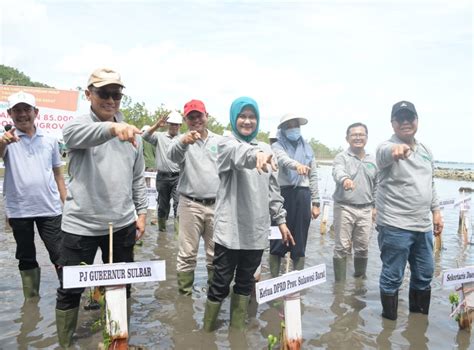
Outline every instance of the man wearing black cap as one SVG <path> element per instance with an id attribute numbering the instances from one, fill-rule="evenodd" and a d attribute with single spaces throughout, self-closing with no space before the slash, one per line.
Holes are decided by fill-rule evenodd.
<path id="1" fill-rule="evenodd" d="M 398 290 L 402 283 L 407 260 L 411 271 L 409 297 L 409 312 L 428 314 L 431 294 L 430 284 L 433 276 L 433 235 L 441 234 L 443 227 L 433 176 L 433 156 L 430 150 L 415 138 L 418 126 L 418 116 L 414 105 L 407 101 L 400 101 L 393 106 L 391 117 L 392 126 L 395 133 L 390 139 L 377 147 L 376 159 L 379 170 L 379 184 L 376 198 L 378 241 L 381 252 L 382 268 L 380 279 L 380 291 L 383 310 L 382 317 L 392 320 L 397 320 Z"/>

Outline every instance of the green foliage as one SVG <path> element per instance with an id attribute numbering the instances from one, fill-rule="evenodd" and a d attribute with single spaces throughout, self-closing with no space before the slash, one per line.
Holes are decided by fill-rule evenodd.
<path id="1" fill-rule="evenodd" d="M 454 305 L 455 306 L 457 306 L 459 303 L 459 296 L 456 292 L 452 292 L 451 294 L 450 292 L 449 299 L 450 303 Z"/>
<path id="2" fill-rule="evenodd" d="M 313 138 L 311 138 L 308 143 L 309 143 L 312 148 L 316 158 L 319 159 L 332 159 L 339 153 L 343 151 L 344 150 L 340 147 L 337 149 L 331 149 L 317 140 Z"/>
<path id="3" fill-rule="evenodd" d="M 268 343 L 268 350 L 272 350 L 274 347 L 278 342 L 278 338 L 275 336 L 271 334 L 269 334 L 267 339 Z"/>
<path id="4" fill-rule="evenodd" d="M 146 108 L 145 103 L 133 102 L 131 97 L 125 95 L 122 101 L 122 105 L 121 110 L 124 116 L 125 122 L 136 126 L 140 129 L 145 125 L 154 125 L 159 118 L 168 115 L 171 111 L 167 109 L 162 105 L 152 112 Z M 40 87 L 51 87 L 45 84 L 31 81 L 30 77 L 12 67 L 0 65 L 0 83 L 7 85 L 14 85 Z M 309 142 L 317 159 L 330 159 L 334 158 L 336 154 L 342 151 L 342 148 L 335 149 L 331 149 L 313 138 Z M 222 134 L 224 130 L 231 130 L 231 126 L 229 122 L 226 126 L 222 125 L 216 118 L 210 115 L 208 121 L 208 129 L 217 134 Z M 257 140 L 269 143 L 269 132 L 260 131 L 257 136 Z M 187 131 L 187 125 L 183 123 L 180 130 L 182 134 Z"/>
<path id="5" fill-rule="evenodd" d="M 160 118 L 169 114 L 171 111 L 167 109 L 162 105 L 155 111 L 151 112 L 147 110 L 144 103 L 132 103 L 132 98 L 125 96 L 122 102 L 122 112 L 124 115 L 126 122 L 135 125 L 140 129 L 145 125 L 152 125 Z M 311 138 L 309 142 L 317 159 L 333 159 L 337 154 L 343 150 L 342 148 L 335 149 L 331 149 L 313 138 Z M 208 121 L 208 129 L 217 134 L 222 134 L 226 130 L 231 130 L 231 126 L 229 122 L 225 128 L 217 119 L 210 115 Z M 269 141 L 269 132 L 260 131 L 257 136 L 257 140 L 268 143 Z M 180 130 L 182 134 L 187 131 L 187 127 L 185 123 L 183 123 Z"/>
<path id="6" fill-rule="evenodd" d="M 4 65 L 0 65 L 0 83 L 6 85 L 16 85 L 23 86 L 40 87 L 44 87 L 48 88 L 51 86 L 42 83 L 31 81 L 30 77 L 12 67 L 6 66 Z"/>

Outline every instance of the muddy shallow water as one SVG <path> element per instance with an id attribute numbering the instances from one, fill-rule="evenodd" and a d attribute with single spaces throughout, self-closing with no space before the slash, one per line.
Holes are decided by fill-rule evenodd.
<path id="1" fill-rule="evenodd" d="M 367 280 L 357 280 L 351 277 L 353 270 L 352 264 L 348 264 L 348 276 L 345 284 L 334 284 L 333 279 L 332 260 L 334 239 L 331 233 L 321 235 L 319 231 L 319 219 L 312 223 L 308 241 L 306 267 L 326 263 L 327 269 L 327 282 L 306 290 L 302 294 L 302 305 L 303 349 L 456 349 L 474 348 L 474 332 L 459 331 L 457 323 L 449 318 L 450 308 L 448 296 L 452 289 L 441 286 L 441 273 L 443 269 L 474 264 L 474 245 L 464 246 L 457 232 L 458 209 L 449 209 L 444 210 L 445 229 L 443 237 L 443 249 L 435 258 L 435 277 L 432 284 L 432 299 L 429 317 L 408 313 L 408 270 L 400 293 L 398 321 L 386 321 L 381 318 L 381 307 L 379 299 L 378 278 L 381 267 L 375 229 L 371 238 Z M 214 333 L 206 334 L 201 331 L 206 295 L 205 291 L 207 274 L 201 247 L 196 276 L 193 298 L 179 296 L 177 292 L 176 267 L 177 242 L 172 231 L 172 220 L 168 220 L 168 233 L 158 233 L 157 227 L 148 225 L 142 246 L 136 246 L 136 261 L 166 260 L 167 280 L 163 282 L 137 284 L 133 285 L 130 344 L 149 349 L 266 349 L 268 334 L 278 335 L 280 322 L 279 309 L 266 304 L 258 305 L 253 300 L 249 308 L 249 323 L 246 332 L 228 331 L 230 300 L 225 301 L 219 315 L 218 329 Z M 41 300 L 37 303 L 24 304 L 15 254 L 15 244 L 11 232 L 5 232 L 4 220 L 0 220 L 0 243 L 3 248 L 0 252 L 0 349 L 53 349 L 57 347 L 54 313 L 55 303 L 56 276 L 41 241 L 37 241 L 38 259 L 42 269 Z M 87 301 L 84 293 L 74 346 L 79 349 L 95 349 L 102 338 L 100 331 L 92 332 L 90 327 L 98 317 L 98 311 L 85 311 L 82 306 Z M 474 183 L 437 179 L 438 192 L 441 198 L 458 197 L 458 187 L 474 187 Z M 330 167 L 321 167 L 320 172 L 320 190 L 332 193 L 333 183 L 330 177 Z M 263 278 L 268 278 L 268 251 L 263 256 Z"/>

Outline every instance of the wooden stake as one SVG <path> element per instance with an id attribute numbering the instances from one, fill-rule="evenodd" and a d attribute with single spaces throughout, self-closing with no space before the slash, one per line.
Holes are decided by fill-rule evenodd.
<path id="1" fill-rule="evenodd" d="M 113 262 L 113 223 L 111 222 L 108 223 L 109 227 L 109 263 L 112 264 Z"/>
<path id="2" fill-rule="evenodd" d="M 325 202 L 323 202 L 322 212 L 320 226 L 320 234 L 322 235 L 326 234 L 327 230 L 327 226 L 329 213 L 329 205 Z"/>
<path id="3" fill-rule="evenodd" d="M 434 254 L 436 254 L 440 252 L 442 248 L 442 234 L 438 234 L 440 235 L 434 237 Z M 442 211 L 441 214 L 442 216 Z"/>
<path id="4" fill-rule="evenodd" d="M 297 350 L 301 348 L 302 340 L 301 310 L 300 295 L 298 292 L 293 294 L 285 296 L 284 299 L 284 304 L 285 326 L 283 334 L 282 341 L 281 345 L 283 349 Z M 286 273 L 290 272 L 289 271 L 290 263 L 290 253 L 287 253 L 286 262 Z"/>
<path id="5" fill-rule="evenodd" d="M 109 349 L 118 349 L 123 350 L 128 349 L 128 328 L 127 309 L 126 286 L 122 285 L 120 286 L 110 286 L 106 287 L 105 295 L 106 305 L 106 328 L 108 333 L 112 339 Z M 113 223 L 109 222 L 109 263 L 113 264 Z"/>

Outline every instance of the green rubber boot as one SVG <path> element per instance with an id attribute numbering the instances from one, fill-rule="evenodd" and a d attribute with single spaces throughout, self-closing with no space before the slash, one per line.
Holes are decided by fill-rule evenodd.
<path id="1" fill-rule="evenodd" d="M 368 258 L 366 258 L 354 257 L 354 277 L 360 277 L 365 278 L 366 276 L 366 272 L 368 260 Z"/>
<path id="2" fill-rule="evenodd" d="M 39 267 L 27 270 L 20 270 L 20 273 L 22 281 L 24 298 L 26 300 L 39 297 L 40 279 L 41 275 L 41 271 Z"/>
<path id="3" fill-rule="evenodd" d="M 212 281 L 214 274 L 214 269 L 212 268 L 207 268 L 208 275 L 208 279 L 207 282 L 208 286 L 211 286 Z"/>
<path id="4" fill-rule="evenodd" d="M 204 317 L 203 323 L 203 327 L 204 331 L 209 332 L 211 332 L 215 330 L 216 323 L 218 315 L 219 312 L 221 307 L 221 303 L 219 302 L 214 302 L 207 299 L 206 301 Z"/>
<path id="5" fill-rule="evenodd" d="M 270 253 L 269 258 L 270 271 L 272 278 L 278 277 L 280 272 L 281 258 L 279 255 L 275 255 L 271 254 Z"/>
<path id="6" fill-rule="evenodd" d="M 166 218 L 158 218 L 158 226 L 159 232 L 166 232 Z"/>
<path id="7" fill-rule="evenodd" d="M 296 270 L 302 270 L 304 269 L 305 261 L 305 257 L 300 257 L 294 260 L 293 261 L 293 269 Z"/>
<path id="8" fill-rule="evenodd" d="M 72 337 L 76 328 L 78 317 L 79 307 L 67 310 L 60 310 L 56 309 L 56 322 L 57 332 L 59 344 L 62 348 L 66 349 L 72 345 Z"/>
<path id="9" fill-rule="evenodd" d="M 194 279 L 194 271 L 189 271 L 185 272 L 177 272 L 178 289 L 180 294 L 185 295 L 190 295 L 192 294 L 192 290 Z"/>
<path id="10" fill-rule="evenodd" d="M 342 258 L 333 258 L 334 274 L 336 283 L 337 282 L 344 281 L 346 278 L 346 257 Z"/>
<path id="11" fill-rule="evenodd" d="M 233 328 L 241 330 L 245 329 L 246 325 L 246 320 L 248 307 L 250 300 L 250 296 L 246 296 L 232 293 L 231 300 L 231 308 L 230 315 L 231 313 L 230 326 Z"/>

